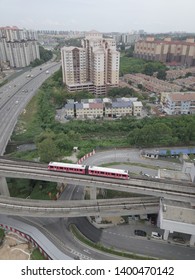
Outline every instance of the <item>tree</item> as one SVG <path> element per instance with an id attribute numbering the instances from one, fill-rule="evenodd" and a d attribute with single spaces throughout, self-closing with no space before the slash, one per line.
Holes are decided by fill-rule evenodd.
<path id="1" fill-rule="evenodd" d="M 141 90 L 143 90 L 144 86 L 143 88 L 143 84 L 137 84 L 137 87 Z"/>
<path id="2" fill-rule="evenodd" d="M 72 150 L 74 145 L 73 143 L 73 139 L 69 138 L 70 137 L 66 134 L 61 132 L 61 134 L 60 132 L 57 136 L 57 138 L 55 142 L 60 151 L 70 151 Z"/>
<path id="3" fill-rule="evenodd" d="M 157 78 L 162 80 L 166 80 L 166 75 L 167 75 L 165 70 L 159 70 L 157 74 Z"/>
<path id="4" fill-rule="evenodd" d="M 122 52 L 123 51 L 125 50 L 125 44 L 123 42 L 121 46 L 120 44 L 120 48 Z"/>
<path id="5" fill-rule="evenodd" d="M 47 162 L 54 161 L 60 154 L 60 152 L 55 143 L 51 138 L 47 138 L 37 145 L 38 153 L 42 162 Z"/>
<path id="6" fill-rule="evenodd" d="M 125 50 L 125 56 L 128 57 L 133 57 L 134 51 L 134 45 L 131 45 L 131 47 L 129 49 Z"/>
<path id="7" fill-rule="evenodd" d="M 45 62 L 50 60 L 51 59 L 53 55 L 51 50 L 48 50 L 44 48 L 41 46 L 39 46 L 40 58 L 42 60 Z"/>
<path id="8" fill-rule="evenodd" d="M 171 151 L 169 150 L 166 151 L 166 156 L 170 156 L 169 157 L 171 156 Z"/>
<path id="9" fill-rule="evenodd" d="M 38 66 L 44 63 L 45 62 L 49 61 L 52 57 L 53 56 L 52 51 L 44 49 L 42 46 L 39 46 L 40 58 L 39 60 L 38 58 L 36 59 L 32 62 L 31 61 L 31 66 L 34 67 Z"/>
<path id="10" fill-rule="evenodd" d="M 154 103 L 156 101 L 156 97 L 155 96 L 151 96 L 150 98 L 149 96 L 149 102 Z"/>
<path id="11" fill-rule="evenodd" d="M 149 63 L 145 65 L 143 72 L 145 74 L 151 76 L 153 75 L 155 71 L 154 67 L 152 63 Z"/>
<path id="12" fill-rule="evenodd" d="M 187 72 L 185 75 L 185 78 L 192 76 L 192 73 L 191 72 Z"/>

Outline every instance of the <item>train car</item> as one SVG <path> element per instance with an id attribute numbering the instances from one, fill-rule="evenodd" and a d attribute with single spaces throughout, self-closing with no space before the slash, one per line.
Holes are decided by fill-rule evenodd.
<path id="1" fill-rule="evenodd" d="M 66 163 L 54 162 L 50 162 L 48 165 L 48 170 L 55 171 L 65 172 L 69 173 L 84 174 L 85 174 L 86 170 L 85 172 L 86 167 L 85 165 L 73 164 Z"/>
<path id="2" fill-rule="evenodd" d="M 108 168 L 93 166 L 88 166 L 86 167 L 87 171 L 87 174 L 92 176 L 109 177 L 107 178 L 123 179 L 128 180 L 129 178 L 129 172 L 121 169 L 116 169 Z"/>

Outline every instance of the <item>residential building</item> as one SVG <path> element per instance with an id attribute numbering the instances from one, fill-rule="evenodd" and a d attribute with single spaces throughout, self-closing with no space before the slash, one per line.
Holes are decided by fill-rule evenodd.
<path id="1" fill-rule="evenodd" d="M 189 74 L 190 72 L 193 77 L 195 74 L 195 67 L 185 68 L 181 67 L 183 68 L 181 69 L 170 70 L 166 71 L 166 79 L 168 80 L 172 80 L 184 77 L 188 74 Z"/>
<path id="2" fill-rule="evenodd" d="M 135 41 L 136 43 L 139 39 L 140 41 L 140 35 L 136 33 L 126 33 L 122 34 L 122 43 L 126 44 L 127 45 L 135 44 Z"/>
<path id="3" fill-rule="evenodd" d="M 137 74 L 128 74 L 124 75 L 124 78 L 125 82 L 131 81 L 134 86 L 142 85 L 144 88 L 151 92 L 155 92 L 155 93 L 159 94 L 162 92 L 172 92 L 179 91 L 183 88 L 182 87 L 181 85 L 177 85 L 166 81 L 161 80 L 155 77 L 139 73 Z"/>
<path id="4" fill-rule="evenodd" d="M 162 98 L 163 104 L 163 109 L 168 115 L 185 114 L 195 114 L 195 92 L 174 92 L 176 93 L 171 93 L 163 94 L 163 100 Z"/>
<path id="5" fill-rule="evenodd" d="M 140 116 L 141 114 L 142 109 L 143 105 L 142 102 L 138 101 L 134 101 L 133 104 L 133 115 L 136 116 Z"/>
<path id="6" fill-rule="evenodd" d="M 63 47 L 61 50 L 62 63 L 63 81 L 69 91 L 77 91 L 86 90 L 94 93 L 98 95 L 105 94 L 110 87 L 117 87 L 119 83 L 119 65 L 120 55 L 118 51 L 116 51 L 116 42 L 112 39 L 108 38 L 103 38 L 101 34 L 96 31 L 92 31 L 86 35 L 85 39 L 82 40 L 82 48 L 74 47 Z"/>
<path id="7" fill-rule="evenodd" d="M 195 76 L 190 76 L 188 77 L 174 80 L 173 83 L 178 85 L 181 86 L 182 86 L 182 88 L 186 90 L 186 89 L 189 90 L 195 90 Z"/>
<path id="8" fill-rule="evenodd" d="M 74 118 L 75 114 L 74 113 L 74 103 L 68 103 L 66 104 L 65 104 L 64 108 L 63 112 L 64 110 L 65 117 L 68 117 L 66 116 L 73 118 Z"/>
<path id="9" fill-rule="evenodd" d="M 65 117 L 71 117 L 71 118 L 75 116 L 78 118 L 83 119 L 88 118 L 90 119 L 104 117 L 112 117 L 114 118 L 126 116 L 139 116 L 141 113 L 142 107 L 143 107 L 141 102 L 137 102 L 136 103 L 135 98 L 121 98 L 112 100 L 108 98 L 102 98 L 104 99 L 96 98 L 98 99 L 93 99 L 83 100 L 82 99 L 80 103 L 73 103 L 71 102 L 66 104 L 63 110 Z"/>
<path id="10" fill-rule="evenodd" d="M 120 102 L 118 101 L 114 102 L 112 102 L 112 116 L 115 117 L 120 117 L 125 116 L 132 115 L 132 102 L 130 101 L 125 101 L 127 102 L 123 101 Z M 106 115 L 106 111 L 107 111 L 105 107 L 105 113 Z"/>
<path id="11" fill-rule="evenodd" d="M 39 49 L 37 42 L 37 37 L 36 33 L 37 32 L 20 29 L 15 26 L 14 27 L 10 27 L 6 26 L 8 27 L 0 27 L 0 62 L 1 64 L 5 63 L 9 63 L 9 67 L 19 68 L 28 66 L 33 61 L 37 58 L 39 59 L 40 58 Z"/>
<path id="12" fill-rule="evenodd" d="M 166 38 L 163 40 L 155 40 L 154 37 L 149 37 L 145 40 L 139 40 L 139 41 L 135 43 L 134 56 L 142 59 L 160 61 L 165 63 L 169 63 L 172 65 L 184 65 L 188 67 L 193 66 L 195 66 L 195 45 L 194 38 L 190 38 L 185 41 L 172 41 L 171 38 Z"/>
<path id="13" fill-rule="evenodd" d="M 93 119 L 94 118 L 103 117 L 103 103 L 77 103 L 75 104 L 76 112 L 76 117 L 84 119 L 85 118 L 89 118 Z"/>

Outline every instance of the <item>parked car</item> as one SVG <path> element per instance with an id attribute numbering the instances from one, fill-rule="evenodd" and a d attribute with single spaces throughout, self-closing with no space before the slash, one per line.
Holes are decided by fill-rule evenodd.
<path id="1" fill-rule="evenodd" d="M 157 232 L 152 232 L 151 235 L 151 237 L 158 239 L 162 239 L 162 235 Z"/>
<path id="2" fill-rule="evenodd" d="M 134 234 L 140 236 L 146 236 L 146 232 L 142 230 L 134 230 Z"/>

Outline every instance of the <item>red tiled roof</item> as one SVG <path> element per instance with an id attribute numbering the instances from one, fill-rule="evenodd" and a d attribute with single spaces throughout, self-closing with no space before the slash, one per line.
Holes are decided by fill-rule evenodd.
<path id="1" fill-rule="evenodd" d="M 170 97 L 172 101 L 190 101 L 195 100 L 195 92 L 190 92 L 192 93 L 187 93 L 183 94 L 177 93 L 170 94 Z"/>
<path id="2" fill-rule="evenodd" d="M 89 103 L 89 108 L 92 109 L 103 109 L 103 103 Z"/>
<path id="3" fill-rule="evenodd" d="M 195 43 L 188 42 L 184 41 L 172 41 L 156 40 L 152 41 L 146 40 L 142 40 L 138 41 L 138 43 L 145 42 L 143 43 L 158 44 L 162 44 L 177 45 L 184 45 L 191 46 L 195 46 Z"/>

